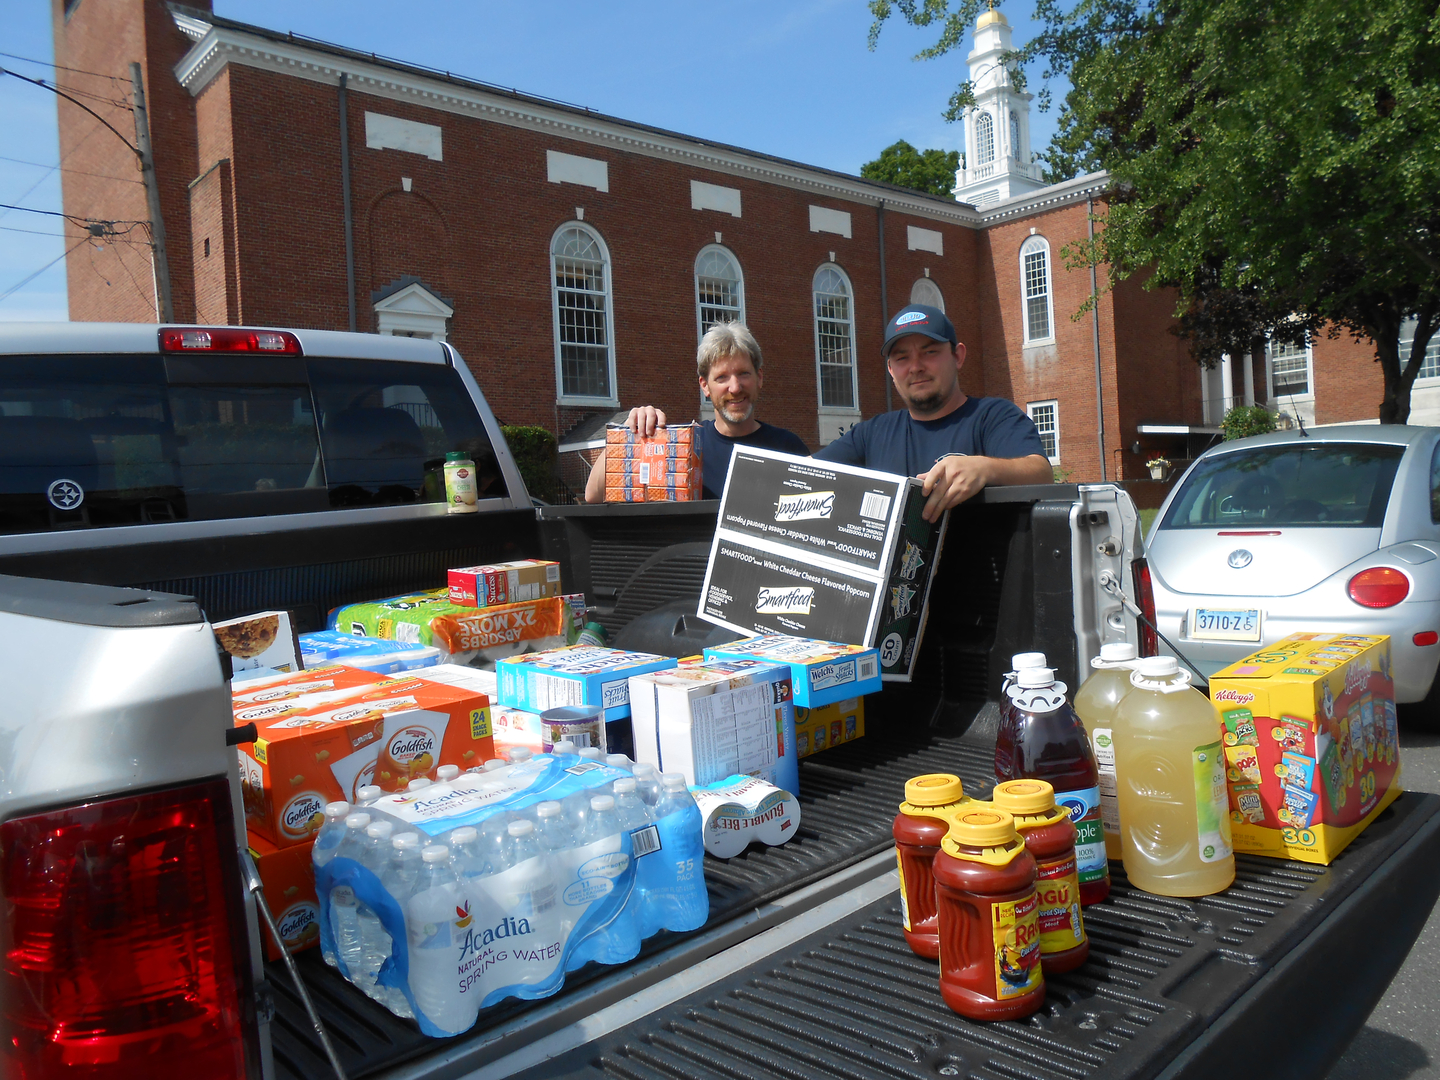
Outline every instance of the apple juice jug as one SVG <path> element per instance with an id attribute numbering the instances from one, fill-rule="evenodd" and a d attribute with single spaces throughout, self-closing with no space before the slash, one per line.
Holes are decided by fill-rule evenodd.
<path id="1" fill-rule="evenodd" d="M 1073 706 L 1090 736 L 1098 771 L 1102 821 L 1107 857 L 1118 861 L 1122 855 L 1112 728 L 1113 713 L 1120 701 L 1131 689 L 1129 678 L 1136 656 L 1136 647 L 1128 642 L 1102 645 L 1100 656 L 1091 660 L 1092 671 L 1075 695 Z"/>

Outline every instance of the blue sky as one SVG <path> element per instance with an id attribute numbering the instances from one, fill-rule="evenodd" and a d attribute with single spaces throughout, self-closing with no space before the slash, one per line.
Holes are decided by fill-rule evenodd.
<path id="1" fill-rule="evenodd" d="M 918 63 L 911 58 L 934 36 L 892 19 L 873 54 L 865 48 L 870 16 L 863 0 L 734 0 L 724 5 L 637 0 L 596 3 L 411 0 L 410 4 L 366 0 L 215 0 L 217 14 L 274 29 L 290 31 L 558 99 L 626 118 L 851 173 L 899 137 L 921 148 L 963 149 L 961 128 L 940 119 L 951 91 L 966 76 L 963 54 Z M 0 202 L 49 211 L 61 209 L 54 96 L 48 92 L 5 76 L 0 84 Z M 56 219 L 0 208 L 0 296 L 63 252 Z M 63 260 L 0 301 L 0 321 L 67 318 Z M 2 51 L 43 62 L 53 58 L 48 1 L 10 0 Z M 1045 147 L 1054 131 L 1055 112 L 1032 115 L 1032 146 Z M 1029 37 L 1028 7 L 1012 5 L 1006 10 L 1018 45 Z M 0 55 L 0 64 L 30 76 L 51 77 L 51 69 Z"/>

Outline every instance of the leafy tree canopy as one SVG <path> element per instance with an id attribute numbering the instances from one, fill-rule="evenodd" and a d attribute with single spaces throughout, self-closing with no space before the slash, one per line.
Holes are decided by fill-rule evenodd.
<path id="1" fill-rule="evenodd" d="M 883 150 L 878 158 L 862 165 L 860 172 L 862 177 L 894 184 L 941 197 L 951 197 L 961 154 L 957 151 L 944 151 L 937 149 L 918 150 L 905 140 L 900 140 Z"/>
<path id="2" fill-rule="evenodd" d="M 1020 84 L 1026 63 L 1044 60 L 1044 78 L 1067 73 L 1073 88 L 1064 101 L 1058 136 L 1046 155 L 1052 180 L 1097 168 L 1109 171 L 1113 184 L 1095 241 L 1066 247 L 1067 264 L 1106 263 L 1112 280 L 1143 273 L 1147 286 L 1177 288 L 1182 329 L 1203 361 L 1270 334 L 1303 336 L 1324 324 L 1374 342 L 1386 385 L 1379 419 L 1404 423 L 1426 345 L 1440 321 L 1440 35 L 1440 4 L 1428 0 L 1128 0 L 1036 0 L 1041 33 L 1009 58 Z M 960 48 L 981 5 L 977 0 L 872 0 L 872 40 L 894 10 L 916 26 L 940 25 L 941 37 L 922 57 Z M 1399 356 L 1399 331 L 1406 316 L 1418 319 L 1409 356 Z M 974 98 L 963 84 L 951 99 L 950 115 L 958 115 Z"/>

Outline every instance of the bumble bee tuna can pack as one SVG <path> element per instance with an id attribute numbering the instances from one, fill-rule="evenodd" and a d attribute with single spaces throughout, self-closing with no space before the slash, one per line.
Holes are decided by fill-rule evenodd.
<path id="1" fill-rule="evenodd" d="M 592 961 L 620 964 L 636 956 L 643 938 L 661 930 L 697 930 L 708 919 L 700 815 L 682 779 L 666 773 L 664 785 L 640 781 L 625 768 L 568 754 L 544 754 L 488 772 L 478 771 L 381 798 L 333 824 L 338 839 L 315 866 L 322 953 L 344 976 L 373 998 L 435 1038 L 459 1034 L 472 1026 L 481 1010 L 510 997 L 538 999 L 560 990 L 566 973 Z"/>

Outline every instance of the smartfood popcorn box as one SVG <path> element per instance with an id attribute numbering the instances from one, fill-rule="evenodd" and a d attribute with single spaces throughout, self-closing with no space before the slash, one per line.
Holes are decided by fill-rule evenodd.
<path id="1" fill-rule="evenodd" d="M 864 697 L 853 697 L 816 708 L 797 707 L 795 720 L 797 757 L 802 758 L 864 736 Z"/>
<path id="2" fill-rule="evenodd" d="M 488 697 L 471 689 L 434 682 L 408 674 L 356 687 L 339 697 L 309 702 L 309 708 L 297 708 L 294 701 L 267 702 L 235 710 L 236 723 L 256 722 L 259 738 L 240 747 L 241 783 L 248 829 L 282 849 L 309 841 L 324 819 L 323 808 L 331 800 L 357 801 L 359 788 L 372 784 L 388 792 L 402 791 L 416 777 L 435 779 L 438 766 L 451 764 L 467 770 L 495 756 Z M 279 706 L 268 718 L 261 711 Z"/>
<path id="3" fill-rule="evenodd" d="M 675 667 L 678 661 L 671 657 L 582 645 L 577 645 L 500 660 L 496 665 L 500 705 L 536 714 L 562 706 L 588 705 L 601 706 L 605 722 L 629 718 L 631 713 L 628 679 L 632 676 Z"/>
<path id="4" fill-rule="evenodd" d="M 795 706 L 813 709 L 881 689 L 880 660 L 877 650 L 848 644 L 779 635 L 763 635 L 704 649 L 704 658 L 765 660 L 790 665 Z"/>
<path id="5" fill-rule="evenodd" d="M 1235 851 L 1327 864 L 1399 795 L 1401 768 L 1388 636 L 1302 633 L 1287 637 L 1221 670 L 1210 679 L 1210 695 L 1222 722 L 1233 841 Z"/>
<path id="6" fill-rule="evenodd" d="M 247 839 L 248 850 L 255 863 L 262 884 L 264 898 L 274 918 L 287 951 L 294 953 L 319 944 L 320 925 L 312 859 L 313 840 L 285 848 L 278 848 L 260 835 L 250 834 Z M 280 952 L 270 933 L 262 933 L 267 961 L 280 959 Z"/>
<path id="7" fill-rule="evenodd" d="M 448 596 L 451 603 L 471 607 L 488 607 L 561 595 L 560 563 L 543 560 L 520 560 L 515 561 L 451 569 L 448 573 Z"/>
<path id="8" fill-rule="evenodd" d="M 910 681 L 927 619 L 930 587 L 943 546 L 949 513 L 933 524 L 921 517 L 927 499 L 917 479 L 748 447 L 737 447 L 732 458 L 697 614 L 732 630 L 848 642 L 878 649 L 884 681 Z"/>
<path id="9" fill-rule="evenodd" d="M 642 436 L 622 425 L 608 425 L 606 433 L 605 502 L 694 501 L 703 499 L 703 465 L 698 424 L 690 423 L 657 429 L 653 436 Z"/>

